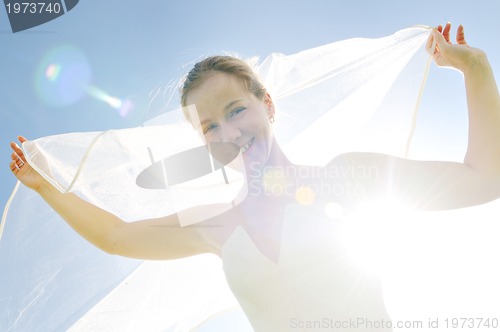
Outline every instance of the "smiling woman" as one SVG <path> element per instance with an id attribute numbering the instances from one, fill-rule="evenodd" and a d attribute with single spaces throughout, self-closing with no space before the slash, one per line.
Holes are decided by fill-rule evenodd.
<path id="1" fill-rule="evenodd" d="M 120 271 L 109 271 L 109 254 L 102 258 L 92 253 L 90 266 L 106 268 L 105 276 L 94 276 L 88 264 L 70 275 L 93 276 L 93 291 L 78 301 L 85 304 L 67 310 L 68 317 L 51 317 L 51 326 L 58 328 L 72 326 L 89 330 L 99 316 L 108 317 L 113 329 L 148 324 L 156 329 L 189 330 L 215 314 L 234 305 L 233 299 L 221 279 L 225 280 L 255 331 L 286 331 L 297 328 L 302 330 L 391 331 L 398 326 L 386 305 L 380 277 L 372 262 L 387 251 L 387 238 L 378 231 L 392 227 L 382 206 L 392 201 L 414 210 L 444 210 L 490 202 L 500 196 L 500 162 L 496 145 L 500 124 L 500 102 L 496 85 L 484 53 L 465 44 L 462 26 L 458 30 L 457 45 L 449 42 L 449 24 L 444 29 L 412 28 L 378 40 L 355 39 L 328 45 L 289 56 L 273 54 L 259 66 L 263 84 L 245 62 L 232 57 L 210 57 L 196 64 L 186 77 L 181 96 L 185 119 L 144 128 L 74 135 L 31 141 L 21 138 L 23 149 L 13 143 L 11 171 L 25 185 L 35 191 L 82 237 L 106 253 L 148 260 L 173 260 L 184 257 L 185 266 L 161 265 L 159 279 L 152 284 L 144 281 L 156 268 L 148 262 L 120 283 L 136 263 Z M 414 161 L 381 153 L 405 152 L 430 58 L 425 50 L 441 65 L 449 65 L 464 72 L 469 100 L 471 131 L 466 163 Z M 191 202 L 202 186 L 188 181 L 174 185 L 165 163 L 157 164 L 167 184 L 155 193 L 135 186 L 137 176 L 157 158 L 182 155 L 189 144 L 208 147 L 221 142 L 239 148 L 235 162 L 243 166 L 215 170 L 224 173 L 217 184 L 210 183 L 201 201 Z M 20 315 L 5 314 L 8 327 L 30 327 L 33 307 L 40 301 L 58 301 L 56 293 L 45 294 L 43 289 L 56 281 L 68 286 L 68 277 L 60 276 L 67 262 L 61 260 L 30 288 L 18 307 Z M 129 281 L 142 307 L 124 310 L 136 325 L 124 323 L 125 319 L 109 316 L 127 295 Z M 220 200 L 228 183 L 238 184 L 229 207 Z M 150 286 L 163 295 L 161 301 L 140 299 Z M 185 258 L 203 253 L 219 260 L 208 265 L 210 275 L 199 270 L 207 255 Z M 8 234 L 8 238 L 24 239 L 30 236 L 27 230 Z M 174 297 L 172 288 L 187 281 L 188 287 Z M 79 249 L 61 251 L 58 246 L 55 257 L 66 257 Z M 78 161 L 75 168 L 64 166 L 67 155 Z M 100 300 L 105 288 L 115 288 L 104 300 Z M 222 163 L 214 153 L 210 153 L 211 164 Z M 158 315 L 159 308 L 170 308 L 166 316 Z M 189 159 L 188 169 L 202 161 Z M 18 294 L 2 297 L 18 301 Z M 88 315 L 79 320 L 79 313 L 88 311 Z M 173 204 L 183 194 L 184 202 Z M 201 274 L 203 282 L 193 278 Z M 243 199 L 233 200 L 243 192 Z"/>
<path id="2" fill-rule="evenodd" d="M 262 166 L 269 164 L 274 140 L 271 127 L 270 119 L 274 112 L 271 98 L 267 93 L 260 98 L 248 91 L 243 83 L 236 77 L 230 74 L 218 73 L 214 69 L 204 83 L 184 94 L 188 96 L 185 99 L 187 104 L 194 104 L 199 113 L 201 130 L 207 142 L 221 141 L 234 143 L 240 146 L 247 170 L 252 170 L 251 163 L 258 163 Z M 266 90 L 260 89 L 258 93 L 262 94 Z"/>

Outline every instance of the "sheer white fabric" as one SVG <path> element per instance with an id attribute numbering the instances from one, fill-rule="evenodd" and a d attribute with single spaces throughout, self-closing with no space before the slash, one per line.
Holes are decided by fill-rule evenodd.
<path id="1" fill-rule="evenodd" d="M 220 260 L 212 254 L 165 262 L 146 262 L 107 255 L 88 244 L 77 235 L 35 194 L 20 186 L 4 212 L 1 227 L 0 256 L 0 329 L 7 331 L 91 330 L 122 331 L 186 331 L 195 328 L 214 315 L 239 306 L 226 283 Z M 379 39 L 351 39 L 308 50 L 293 55 L 271 54 L 256 68 L 277 107 L 275 134 L 291 160 L 303 164 L 324 164 L 338 154 L 348 151 L 372 151 L 404 156 L 407 151 L 421 94 L 430 62 L 424 48 L 429 28 L 413 27 Z M 94 133 L 74 133 L 41 138 L 22 145 L 31 164 L 63 193 L 70 191 L 130 222 L 175 213 L 192 206 L 211 203 L 237 204 L 246 191 L 240 154 L 232 160 L 224 176 L 220 169 L 177 185 L 168 185 L 163 189 L 148 189 L 137 185 L 136 179 L 139 174 L 156 162 L 203 145 L 203 141 L 184 119 L 181 110 L 173 110 L 138 128 Z M 433 307 L 414 289 L 437 290 L 432 286 L 444 282 L 441 277 L 427 278 L 436 268 L 443 273 L 442 263 L 432 258 L 444 256 L 429 251 L 426 245 L 407 233 L 409 228 L 428 242 L 427 233 L 435 234 L 433 249 L 438 249 L 442 236 L 446 236 L 442 243 L 463 255 L 462 241 L 449 239 L 448 226 L 461 235 L 470 234 L 470 226 L 478 238 L 485 232 L 482 251 L 469 255 L 479 255 L 485 264 L 494 254 L 485 255 L 486 249 L 499 250 L 489 236 L 495 217 L 486 218 L 485 211 L 498 215 L 498 201 L 485 206 L 447 214 L 420 214 L 422 228 L 407 222 L 386 224 L 388 232 L 399 230 L 401 235 L 388 240 L 391 250 L 383 264 L 391 266 L 382 272 L 385 282 L 387 306 L 392 317 L 404 317 L 409 312 L 430 316 Z M 462 290 L 464 297 L 482 302 L 480 313 L 500 312 L 498 303 Z M 493 294 L 500 294 L 499 289 L 488 278 L 499 275 L 495 265 L 480 265 L 487 274 L 487 288 Z M 463 216 L 482 217 L 472 227 L 463 221 L 452 223 L 442 221 Z M 450 300 L 438 296 L 436 303 L 450 304 Z M 398 264 L 405 266 L 403 270 L 394 267 Z M 429 259 L 430 267 L 421 262 Z M 403 277 L 409 284 L 401 283 Z"/>

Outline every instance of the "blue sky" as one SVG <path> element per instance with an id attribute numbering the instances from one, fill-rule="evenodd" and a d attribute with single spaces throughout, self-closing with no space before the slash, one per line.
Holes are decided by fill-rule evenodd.
<path id="1" fill-rule="evenodd" d="M 150 92 L 176 79 L 185 72 L 193 61 L 208 54 L 224 51 L 236 52 L 244 57 L 259 56 L 263 58 L 273 51 L 291 54 L 301 50 L 352 37 L 381 37 L 415 24 L 435 25 L 451 21 L 455 27 L 463 23 L 469 44 L 486 50 L 497 78 L 500 77 L 500 24 L 498 18 L 500 2 L 495 0 L 466 1 L 462 0 L 420 1 L 383 0 L 377 1 L 338 0 L 238 1 L 164 1 L 82 0 L 72 11 L 56 20 L 24 32 L 11 34 L 5 9 L 0 9 L 0 176 L 0 205 L 4 206 L 16 181 L 9 171 L 10 150 L 9 144 L 19 133 L 31 138 L 76 131 L 91 131 L 136 126 L 154 114 L 162 104 L 158 99 L 151 103 Z M 413 156 L 420 158 L 460 160 L 465 149 L 467 128 L 465 94 L 461 74 L 452 70 L 438 69 L 433 65 L 426 89 L 418 123 Z M 36 81 L 45 61 L 57 60 L 64 64 L 65 58 L 76 59 L 86 64 L 83 69 L 88 83 L 111 96 L 130 101 L 135 105 L 126 116 L 122 116 L 111 106 L 99 99 L 73 91 L 75 95 L 67 100 L 57 100 Z"/>

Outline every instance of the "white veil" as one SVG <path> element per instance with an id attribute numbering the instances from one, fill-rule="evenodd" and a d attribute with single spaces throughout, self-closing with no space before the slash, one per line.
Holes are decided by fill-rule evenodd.
<path id="1" fill-rule="evenodd" d="M 21 186 L 16 186 L 4 212 L 0 229 L 0 331 L 100 330 L 107 331 L 185 331 L 193 329 L 215 315 L 238 306 L 225 282 L 219 259 L 209 254 L 165 262 L 146 262 L 108 255 L 91 246 L 77 235 L 34 193 Z M 277 106 L 275 134 L 293 162 L 322 165 L 343 151 L 373 151 L 405 156 L 410 142 L 417 110 L 431 60 L 424 48 L 429 31 L 428 27 L 413 27 L 379 39 L 351 39 L 304 51 L 294 55 L 270 54 L 256 69 Z M 29 163 L 61 191 L 72 192 L 130 222 L 175 213 L 188 207 L 204 203 L 226 203 L 229 208 L 245 194 L 245 185 L 240 172 L 240 154 L 227 162 L 233 167 L 210 168 L 202 175 L 174 186 L 167 183 L 161 188 L 151 189 L 137 184 L 137 176 L 157 164 L 159 173 L 169 177 L 161 161 L 197 148 L 204 144 L 182 117 L 182 110 L 173 110 L 154 119 L 139 128 L 91 133 L 74 133 L 42 138 L 22 144 Z M 387 298 L 389 309 L 398 312 L 398 301 L 412 302 L 397 294 L 397 287 L 392 283 L 394 291 Z M 392 273 L 388 279 L 395 280 L 403 274 Z"/>

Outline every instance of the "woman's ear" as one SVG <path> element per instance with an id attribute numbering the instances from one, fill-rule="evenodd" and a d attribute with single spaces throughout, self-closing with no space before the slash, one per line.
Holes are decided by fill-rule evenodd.
<path id="1" fill-rule="evenodd" d="M 271 122 L 271 123 L 274 122 L 275 109 L 274 104 L 271 97 L 269 93 L 266 92 L 265 96 L 264 97 L 264 102 L 266 106 L 268 115 Z"/>

